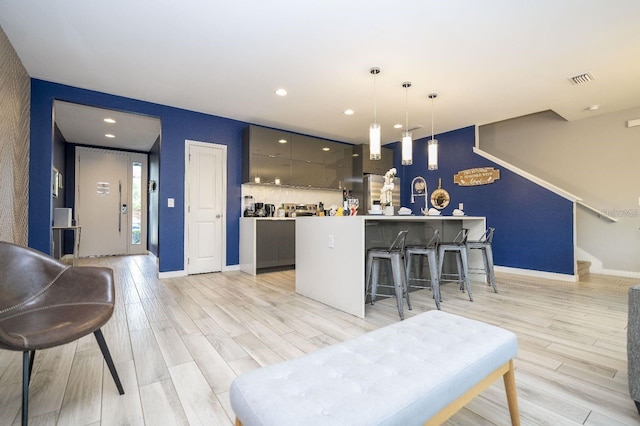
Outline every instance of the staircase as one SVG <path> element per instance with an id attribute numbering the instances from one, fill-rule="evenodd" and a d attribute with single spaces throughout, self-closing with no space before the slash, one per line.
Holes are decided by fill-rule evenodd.
<path id="1" fill-rule="evenodd" d="M 583 277 L 589 274 L 589 270 L 591 265 L 591 262 L 587 261 L 579 260 L 577 262 L 577 266 L 578 280 Z"/>

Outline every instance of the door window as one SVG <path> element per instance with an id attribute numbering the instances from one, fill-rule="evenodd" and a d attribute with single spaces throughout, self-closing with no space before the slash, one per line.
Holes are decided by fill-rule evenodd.
<path id="1" fill-rule="evenodd" d="M 132 162 L 132 189 L 131 212 L 131 244 L 138 245 L 142 243 L 141 231 L 142 227 L 142 162 Z"/>

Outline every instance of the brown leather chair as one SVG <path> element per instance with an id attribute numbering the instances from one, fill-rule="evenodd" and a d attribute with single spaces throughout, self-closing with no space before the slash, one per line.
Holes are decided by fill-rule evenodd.
<path id="1" fill-rule="evenodd" d="M 96 267 L 70 267 L 34 250 L 5 242 L 0 242 L 0 349 L 23 351 L 23 375 L 22 424 L 26 425 L 28 421 L 28 388 L 36 350 L 53 347 L 71 342 L 90 333 L 94 334 L 120 394 L 124 391 L 100 328 L 110 319 L 114 309 L 114 290 L 113 273 L 111 269 Z"/>

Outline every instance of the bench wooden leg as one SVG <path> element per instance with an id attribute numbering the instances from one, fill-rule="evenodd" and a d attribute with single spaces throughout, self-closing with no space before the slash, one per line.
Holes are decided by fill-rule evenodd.
<path id="1" fill-rule="evenodd" d="M 242 426 L 242 422 L 236 417 L 235 422 L 235 426 Z"/>
<path id="2" fill-rule="evenodd" d="M 506 390 L 512 425 L 519 426 L 520 422 L 517 403 L 517 398 L 515 382 L 515 376 L 513 368 L 513 361 L 510 360 L 487 376 L 457 399 L 444 408 L 424 424 L 426 426 L 432 426 L 441 425 L 485 389 L 502 376 L 504 379 Z"/>
<path id="3" fill-rule="evenodd" d="M 513 365 L 513 359 L 509 363 L 509 370 L 505 373 L 503 377 L 507 398 L 509 410 L 511 418 L 511 422 L 513 426 L 519 426 L 520 422 L 516 388 L 515 375 Z"/>

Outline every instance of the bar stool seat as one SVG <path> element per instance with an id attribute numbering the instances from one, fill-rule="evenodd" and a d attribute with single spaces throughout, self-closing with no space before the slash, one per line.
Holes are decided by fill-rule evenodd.
<path id="1" fill-rule="evenodd" d="M 412 245 L 405 247 L 406 273 L 407 288 L 426 288 L 426 286 L 418 285 L 411 285 L 411 281 L 427 281 L 426 279 L 417 277 L 411 277 L 412 261 L 412 257 L 417 256 L 423 256 L 427 257 L 428 261 L 430 276 L 430 287 L 433 293 L 433 297 L 435 301 L 437 309 L 440 309 L 440 300 L 441 302 L 439 287 L 438 251 L 439 235 L 439 230 L 435 229 L 432 237 L 425 246 Z"/>
<path id="2" fill-rule="evenodd" d="M 407 306 L 411 310 L 409 294 L 407 290 L 406 275 L 404 260 L 405 250 L 405 241 L 408 230 L 401 230 L 389 248 L 372 248 L 367 251 L 366 274 L 366 294 L 370 296 L 372 306 L 376 300 L 376 296 L 388 296 L 377 293 L 378 287 L 394 288 L 398 312 L 401 320 L 404 320 L 403 302 L 406 297 Z M 379 284 L 380 269 L 382 260 L 388 260 L 391 265 L 393 280 L 393 285 L 383 284 Z"/>
<path id="3" fill-rule="evenodd" d="M 492 286 L 495 293 L 497 293 L 497 290 L 494 271 L 494 267 L 492 251 L 492 241 L 495 228 L 490 227 L 487 230 L 479 240 L 467 240 L 467 250 L 478 249 L 482 251 L 484 268 L 481 273 L 486 275 L 487 280 L 487 284 Z M 479 270 L 477 269 L 470 269 L 470 273 Z"/>
<path id="4" fill-rule="evenodd" d="M 440 285 L 444 281 L 451 281 L 449 280 L 443 280 L 443 273 L 444 257 L 447 252 L 453 252 L 456 256 L 457 274 L 452 274 L 456 276 L 455 282 L 456 281 L 460 283 L 460 288 L 464 293 L 464 289 L 466 288 L 470 301 L 473 301 L 469 280 L 467 243 L 468 229 L 462 228 L 452 242 L 441 242 L 438 246 Z"/>

